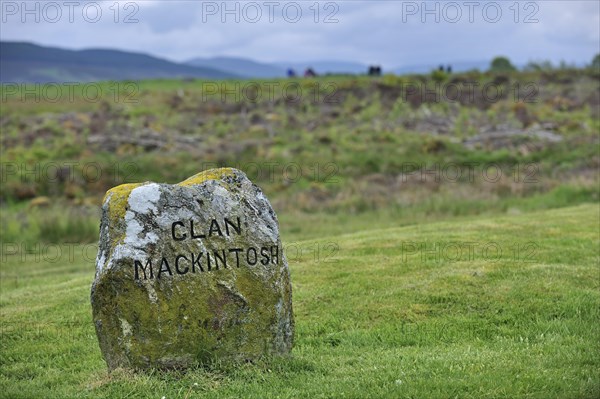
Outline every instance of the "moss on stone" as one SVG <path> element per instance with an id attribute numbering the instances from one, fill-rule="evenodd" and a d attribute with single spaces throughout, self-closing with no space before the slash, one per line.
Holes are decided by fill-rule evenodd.
<path id="1" fill-rule="evenodd" d="M 213 169 L 201 172 L 177 184 L 184 187 L 194 185 L 198 185 L 208 180 L 221 180 L 225 177 L 235 175 L 235 170 L 232 168 L 221 168 L 217 169 Z"/>
<path id="2" fill-rule="evenodd" d="M 108 206 L 108 215 L 111 222 L 115 222 L 124 218 L 127 208 L 129 196 L 134 189 L 147 183 L 131 183 L 129 184 L 122 184 L 111 189 L 104 195 L 103 203 L 106 203 L 107 199 L 109 199 Z"/>

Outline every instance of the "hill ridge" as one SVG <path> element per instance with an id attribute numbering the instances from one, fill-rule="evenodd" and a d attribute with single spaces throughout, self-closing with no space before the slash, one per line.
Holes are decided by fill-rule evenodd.
<path id="1" fill-rule="evenodd" d="M 54 82 L 86 82 L 108 80 L 134 80 L 158 78 L 206 78 L 215 79 L 238 78 L 235 74 L 208 67 L 200 67 L 174 62 L 147 54 L 120 50 L 106 49 L 94 49 L 74 50 L 43 46 L 27 42 L 18 42 L 0 41 L 0 81 L 20 83 L 25 82 L 41 83 Z"/>

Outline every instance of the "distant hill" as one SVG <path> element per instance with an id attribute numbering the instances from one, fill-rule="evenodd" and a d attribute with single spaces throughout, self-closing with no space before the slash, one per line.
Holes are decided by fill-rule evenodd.
<path id="1" fill-rule="evenodd" d="M 211 58 L 197 58 L 187 61 L 186 64 L 201 67 L 205 67 L 222 70 L 223 71 L 240 76 L 251 78 L 273 78 L 284 77 L 286 74 L 286 68 L 280 66 L 258 62 L 248 59 L 236 57 L 215 57 Z"/>
<path id="2" fill-rule="evenodd" d="M 197 67 L 189 65 L 176 63 L 144 54 L 113 50 L 98 49 L 82 50 L 77 51 L 36 45 L 31 43 L 13 42 L 0 42 L 0 82 L 82 82 L 108 80 L 118 80 L 164 78 L 180 78 L 184 77 L 218 79 L 237 77 L 235 74 L 207 67 Z"/>
<path id="3" fill-rule="evenodd" d="M 294 69 L 297 75 L 301 76 L 309 66 L 319 74 L 363 74 L 367 72 L 368 66 L 360 63 L 343 61 L 322 61 L 300 62 L 290 62 L 262 63 L 250 59 L 235 57 L 215 57 L 211 58 L 196 58 L 186 62 L 190 65 L 215 68 L 238 75 L 250 78 L 276 78 L 286 76 L 288 68 Z"/>
<path id="4" fill-rule="evenodd" d="M 107 49 L 71 50 L 52 47 L 46 47 L 24 42 L 0 42 L 0 82 L 80 82 L 110 80 L 130 80 L 165 78 L 202 78 L 206 79 L 249 78 L 265 79 L 286 77 L 288 67 L 294 69 L 298 76 L 302 76 L 307 67 L 312 67 L 319 75 L 332 74 L 366 74 L 369 66 L 360 62 L 319 60 L 304 62 L 285 62 L 265 63 L 246 58 L 222 56 L 209 58 L 195 58 L 183 63 L 177 63 L 145 54 Z M 394 68 L 383 68 L 383 74 L 393 73 L 398 75 L 428 73 L 438 68 L 439 64 L 425 62 L 421 64 L 407 65 Z M 475 69 L 487 71 L 491 61 L 440 61 L 444 66 L 451 65 L 454 72 L 462 72 Z M 519 69 L 523 65 L 515 64 Z"/>

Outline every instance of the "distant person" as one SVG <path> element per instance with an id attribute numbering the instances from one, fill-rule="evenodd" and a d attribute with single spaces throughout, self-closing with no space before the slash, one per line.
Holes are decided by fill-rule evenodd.
<path id="1" fill-rule="evenodd" d="M 294 69 L 292 68 L 290 68 L 287 70 L 287 74 L 288 78 L 292 78 L 296 77 L 296 73 Z"/>
<path id="2" fill-rule="evenodd" d="M 369 76 L 381 76 L 381 67 L 379 66 L 369 66 L 368 73 Z"/>
<path id="3" fill-rule="evenodd" d="M 444 72 L 444 67 L 441 63 L 438 68 L 438 69 L 440 72 Z"/>
<path id="4" fill-rule="evenodd" d="M 453 73 L 452 72 L 452 66 L 450 65 L 449 64 L 446 68 L 446 72 L 449 74 Z"/>
<path id="5" fill-rule="evenodd" d="M 315 71 L 310 67 L 306 69 L 304 73 L 304 77 L 316 77 L 317 75 Z"/>

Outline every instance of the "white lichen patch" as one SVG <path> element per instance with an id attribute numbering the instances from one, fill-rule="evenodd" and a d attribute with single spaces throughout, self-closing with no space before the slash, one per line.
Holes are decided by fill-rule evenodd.
<path id="1" fill-rule="evenodd" d="M 99 251 L 96 261 L 96 271 L 97 273 L 101 273 L 106 262 L 106 258 L 105 253 L 104 251 Z"/>
<path id="2" fill-rule="evenodd" d="M 223 186 L 219 185 L 214 185 L 213 190 L 213 203 L 220 203 L 218 204 L 222 206 L 222 205 L 224 198 L 226 198 L 230 197 L 230 194 Z"/>
<path id="3" fill-rule="evenodd" d="M 121 329 L 124 336 L 130 336 L 132 333 L 132 328 L 130 324 L 124 319 L 120 318 L 121 325 Z"/>
<path id="4" fill-rule="evenodd" d="M 152 304 L 157 304 L 158 300 L 156 292 L 153 285 L 150 283 L 145 283 L 144 285 L 147 291 L 149 300 Z"/>
<path id="5" fill-rule="evenodd" d="M 146 214 L 150 211 L 157 212 L 156 202 L 161 198 L 160 185 L 151 182 L 151 184 L 143 185 L 132 190 L 129 196 L 128 204 L 131 211 L 137 213 Z"/>
<path id="6" fill-rule="evenodd" d="M 110 204 L 111 198 L 112 200 L 113 193 L 107 193 L 107 194 L 104 199 L 103 204 L 103 206 L 106 206 L 109 202 Z"/>
<path id="7" fill-rule="evenodd" d="M 122 335 L 125 341 L 125 346 L 129 351 L 131 348 L 131 338 L 133 330 L 132 327 L 125 319 L 119 318 L 119 319 L 121 323 L 121 327 Z"/>
<path id="8" fill-rule="evenodd" d="M 124 241 L 124 245 L 129 245 L 136 248 L 141 248 L 145 247 L 149 244 L 152 244 L 157 242 L 159 238 L 157 234 L 151 231 L 147 231 L 147 229 L 137 218 L 137 214 L 131 211 L 127 211 L 125 215 L 126 229 L 126 233 Z"/>

